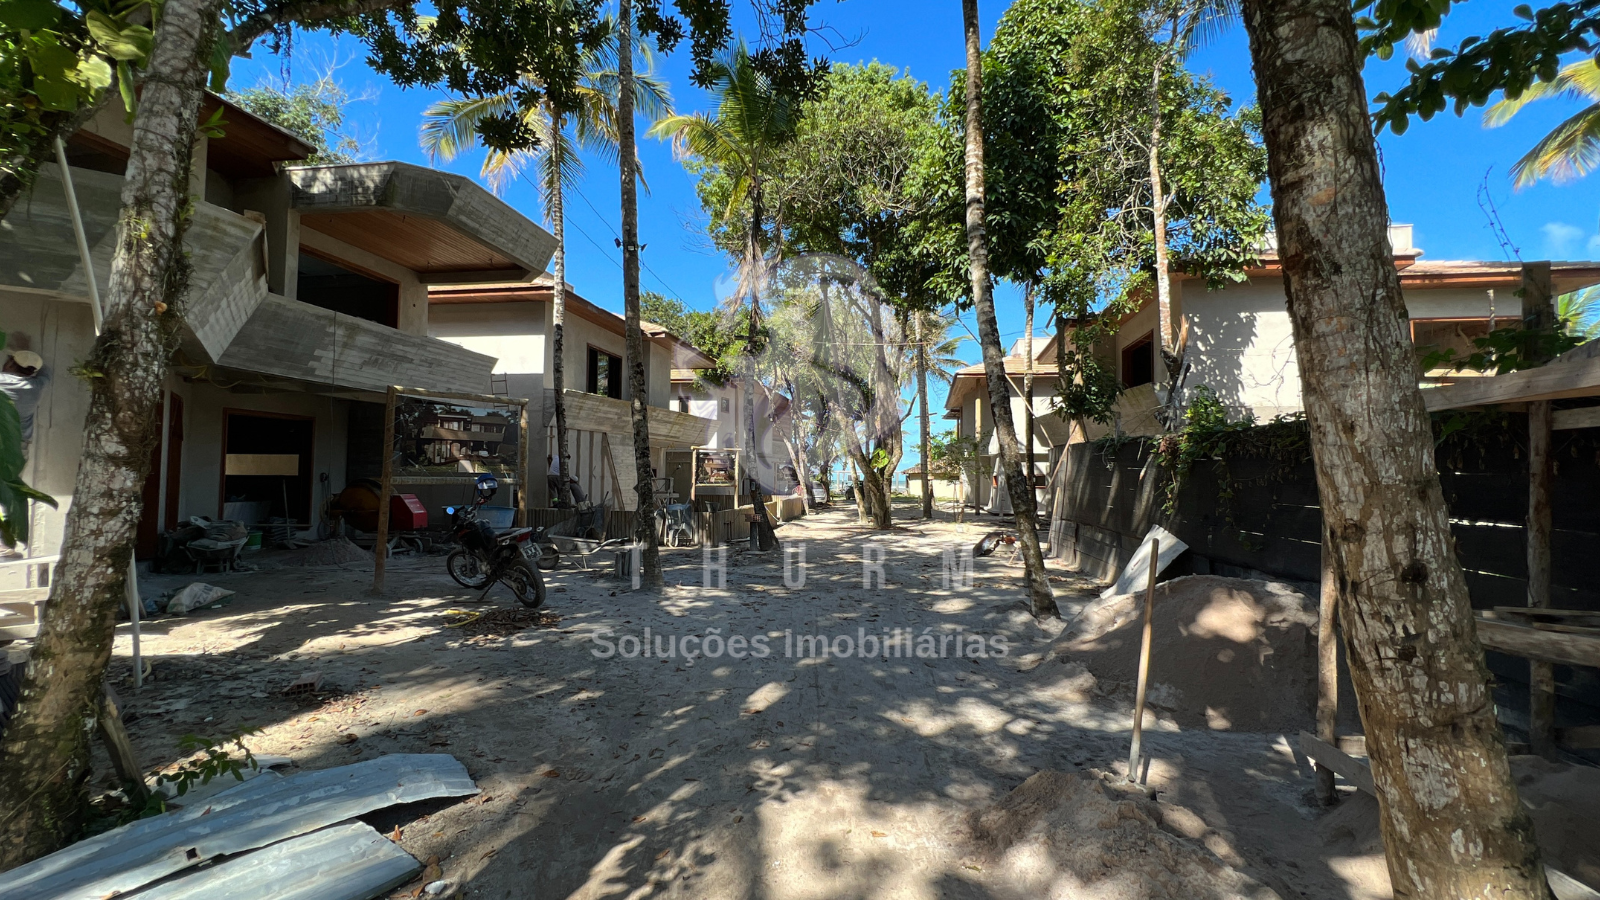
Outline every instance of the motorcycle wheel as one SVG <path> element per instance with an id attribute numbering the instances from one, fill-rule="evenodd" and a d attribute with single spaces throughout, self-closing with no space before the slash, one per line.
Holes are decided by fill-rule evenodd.
<path id="1" fill-rule="evenodd" d="M 529 608 L 538 608 L 544 604 L 546 596 L 545 586 L 537 571 L 524 560 L 519 558 L 510 562 L 502 573 L 500 579 L 512 592 L 521 604 Z"/>
<path id="2" fill-rule="evenodd" d="M 477 555 L 464 549 L 458 549 L 449 554 L 446 563 L 448 573 L 457 583 L 466 588 L 480 590 L 487 587 L 490 582 L 490 573 Z"/>
<path id="3" fill-rule="evenodd" d="M 544 571 L 554 570 L 558 566 L 560 559 L 559 552 L 555 546 L 550 544 L 539 545 L 539 554 L 536 563 L 538 569 Z"/>

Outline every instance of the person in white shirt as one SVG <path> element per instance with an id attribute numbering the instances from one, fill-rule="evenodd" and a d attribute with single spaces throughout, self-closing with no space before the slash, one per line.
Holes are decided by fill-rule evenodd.
<path id="1" fill-rule="evenodd" d="M 547 480 L 552 507 L 559 500 L 560 492 L 560 459 L 551 455 L 547 455 L 548 469 Z M 569 477 L 570 490 L 574 504 L 586 502 L 586 493 L 579 487 L 578 480 L 574 477 Z"/>
<path id="2" fill-rule="evenodd" d="M 36 353 L 24 350 L 11 351 L 0 372 L 0 391 L 10 399 L 19 414 L 21 429 L 21 450 L 24 463 L 29 458 L 36 414 L 42 393 L 49 381 L 49 376 L 44 367 L 43 359 Z M 0 548 L 0 557 L 17 558 L 25 554 L 20 546 L 13 548 Z M 31 519 L 32 506 L 29 500 L 29 514 Z"/>

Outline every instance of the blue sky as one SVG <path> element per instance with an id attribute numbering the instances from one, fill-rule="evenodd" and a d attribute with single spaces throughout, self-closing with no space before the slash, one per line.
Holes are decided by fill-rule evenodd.
<path id="1" fill-rule="evenodd" d="M 1486 192 L 1523 259 L 1600 259 L 1600 175 L 1563 185 L 1547 184 L 1513 191 L 1506 171 L 1537 137 L 1578 108 L 1578 103 L 1564 101 L 1532 105 L 1506 128 L 1484 129 L 1479 109 L 1458 118 L 1446 112 L 1398 137 L 1385 132 L 1380 139 L 1392 219 L 1415 226 L 1414 239 L 1429 259 L 1508 259 L 1509 255 L 1492 234 L 1479 197 Z M 943 89 L 952 70 L 964 64 L 959 0 L 825 0 L 814 7 L 817 17 L 835 32 L 836 51 L 817 43 L 813 51 L 849 62 L 879 60 Z M 645 244 L 642 287 L 679 297 L 693 308 L 711 308 L 728 276 L 727 261 L 703 239 L 705 221 L 690 178 L 663 144 L 645 139 L 639 149 L 651 190 L 640 198 L 640 241 Z M 360 43 L 310 34 L 297 36 L 288 72 L 294 81 L 310 80 L 330 67 L 354 100 L 348 109 L 347 132 L 361 142 L 363 158 L 429 163 L 416 138 L 422 111 L 442 94 L 398 88 L 366 67 Z M 606 308 L 621 312 L 621 274 L 616 239 L 619 219 L 619 182 L 614 168 L 592 163 L 577 196 L 568 202 L 568 278 L 583 296 Z M 1247 41 L 1242 26 L 1236 26 L 1190 58 L 1190 69 L 1208 76 L 1238 103 L 1254 101 Z M 1475 0 L 1460 5 L 1447 21 L 1439 42 L 1452 46 L 1463 37 L 1513 22 L 1513 1 Z M 707 108 L 707 96 L 689 83 L 687 53 L 681 50 L 660 60 L 657 72 L 669 83 L 679 111 Z M 257 59 L 237 62 L 231 85 L 239 90 L 263 82 L 282 84 L 281 60 L 259 53 Z M 1008 342 L 1022 333 L 1021 293 L 1002 284 L 997 293 L 1000 327 Z M 1370 63 L 1365 74 L 1370 96 L 1404 83 L 1403 63 L 1397 60 Z M 515 183 L 502 196 L 530 217 L 543 220 L 537 195 L 526 183 Z M 986 42 L 1006 5 L 988 0 L 981 5 Z M 470 155 L 442 167 L 476 177 L 479 158 Z M 970 340 L 960 351 L 971 362 L 980 356 Z M 905 466 L 916 461 L 915 450 L 909 446 Z M 942 409 L 942 388 L 930 405 Z"/>

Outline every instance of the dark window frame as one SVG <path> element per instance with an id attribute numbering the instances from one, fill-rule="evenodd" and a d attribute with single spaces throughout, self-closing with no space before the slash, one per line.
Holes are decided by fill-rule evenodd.
<path id="1" fill-rule="evenodd" d="M 1152 330 L 1123 347 L 1120 353 L 1120 382 L 1125 389 L 1155 382 L 1154 332 Z M 1143 369 L 1142 373 L 1135 373 L 1135 369 Z"/>
<path id="2" fill-rule="evenodd" d="M 586 383 L 586 392 L 615 399 L 622 399 L 622 358 L 604 349 L 590 344 L 587 348 Z M 599 390 L 599 361 L 602 356 L 606 357 L 608 362 L 606 376 L 607 383 L 604 390 Z"/>

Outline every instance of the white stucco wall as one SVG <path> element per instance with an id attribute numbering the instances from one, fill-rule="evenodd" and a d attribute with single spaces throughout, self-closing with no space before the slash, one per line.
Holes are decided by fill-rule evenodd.
<path id="1" fill-rule="evenodd" d="M 1249 409 L 1261 420 L 1301 410 L 1301 388 L 1283 284 L 1280 278 L 1259 278 L 1218 291 L 1207 291 L 1195 283 L 1186 283 L 1182 298 L 1182 311 L 1189 328 L 1189 359 L 1193 366 L 1186 386 L 1209 385 L 1237 414 Z M 1411 318 L 1473 318 L 1491 315 L 1491 300 L 1484 289 L 1426 289 L 1414 287 L 1405 291 L 1405 301 Z M 1520 301 L 1508 290 L 1497 290 L 1492 309 L 1498 315 L 1520 316 Z M 1124 327 L 1118 341 L 1145 333 L 1140 326 L 1131 324 Z"/>
<path id="2" fill-rule="evenodd" d="M 495 373 L 513 375 L 539 374 L 546 371 L 548 352 L 545 337 L 545 318 L 549 304 L 535 301 L 509 303 L 473 304 L 432 304 L 429 314 L 429 335 L 496 358 Z M 565 374 L 570 386 L 574 374 L 570 361 Z M 583 378 L 581 362 L 575 377 Z"/>
<path id="3" fill-rule="evenodd" d="M 1255 279 L 1216 292 L 1189 285 L 1183 296 L 1183 315 L 1189 330 L 1187 357 L 1192 366 L 1185 388 L 1208 386 L 1238 415 L 1251 410 L 1260 420 L 1300 410 L 1300 386 L 1291 330 L 1282 283 L 1280 279 Z"/>

